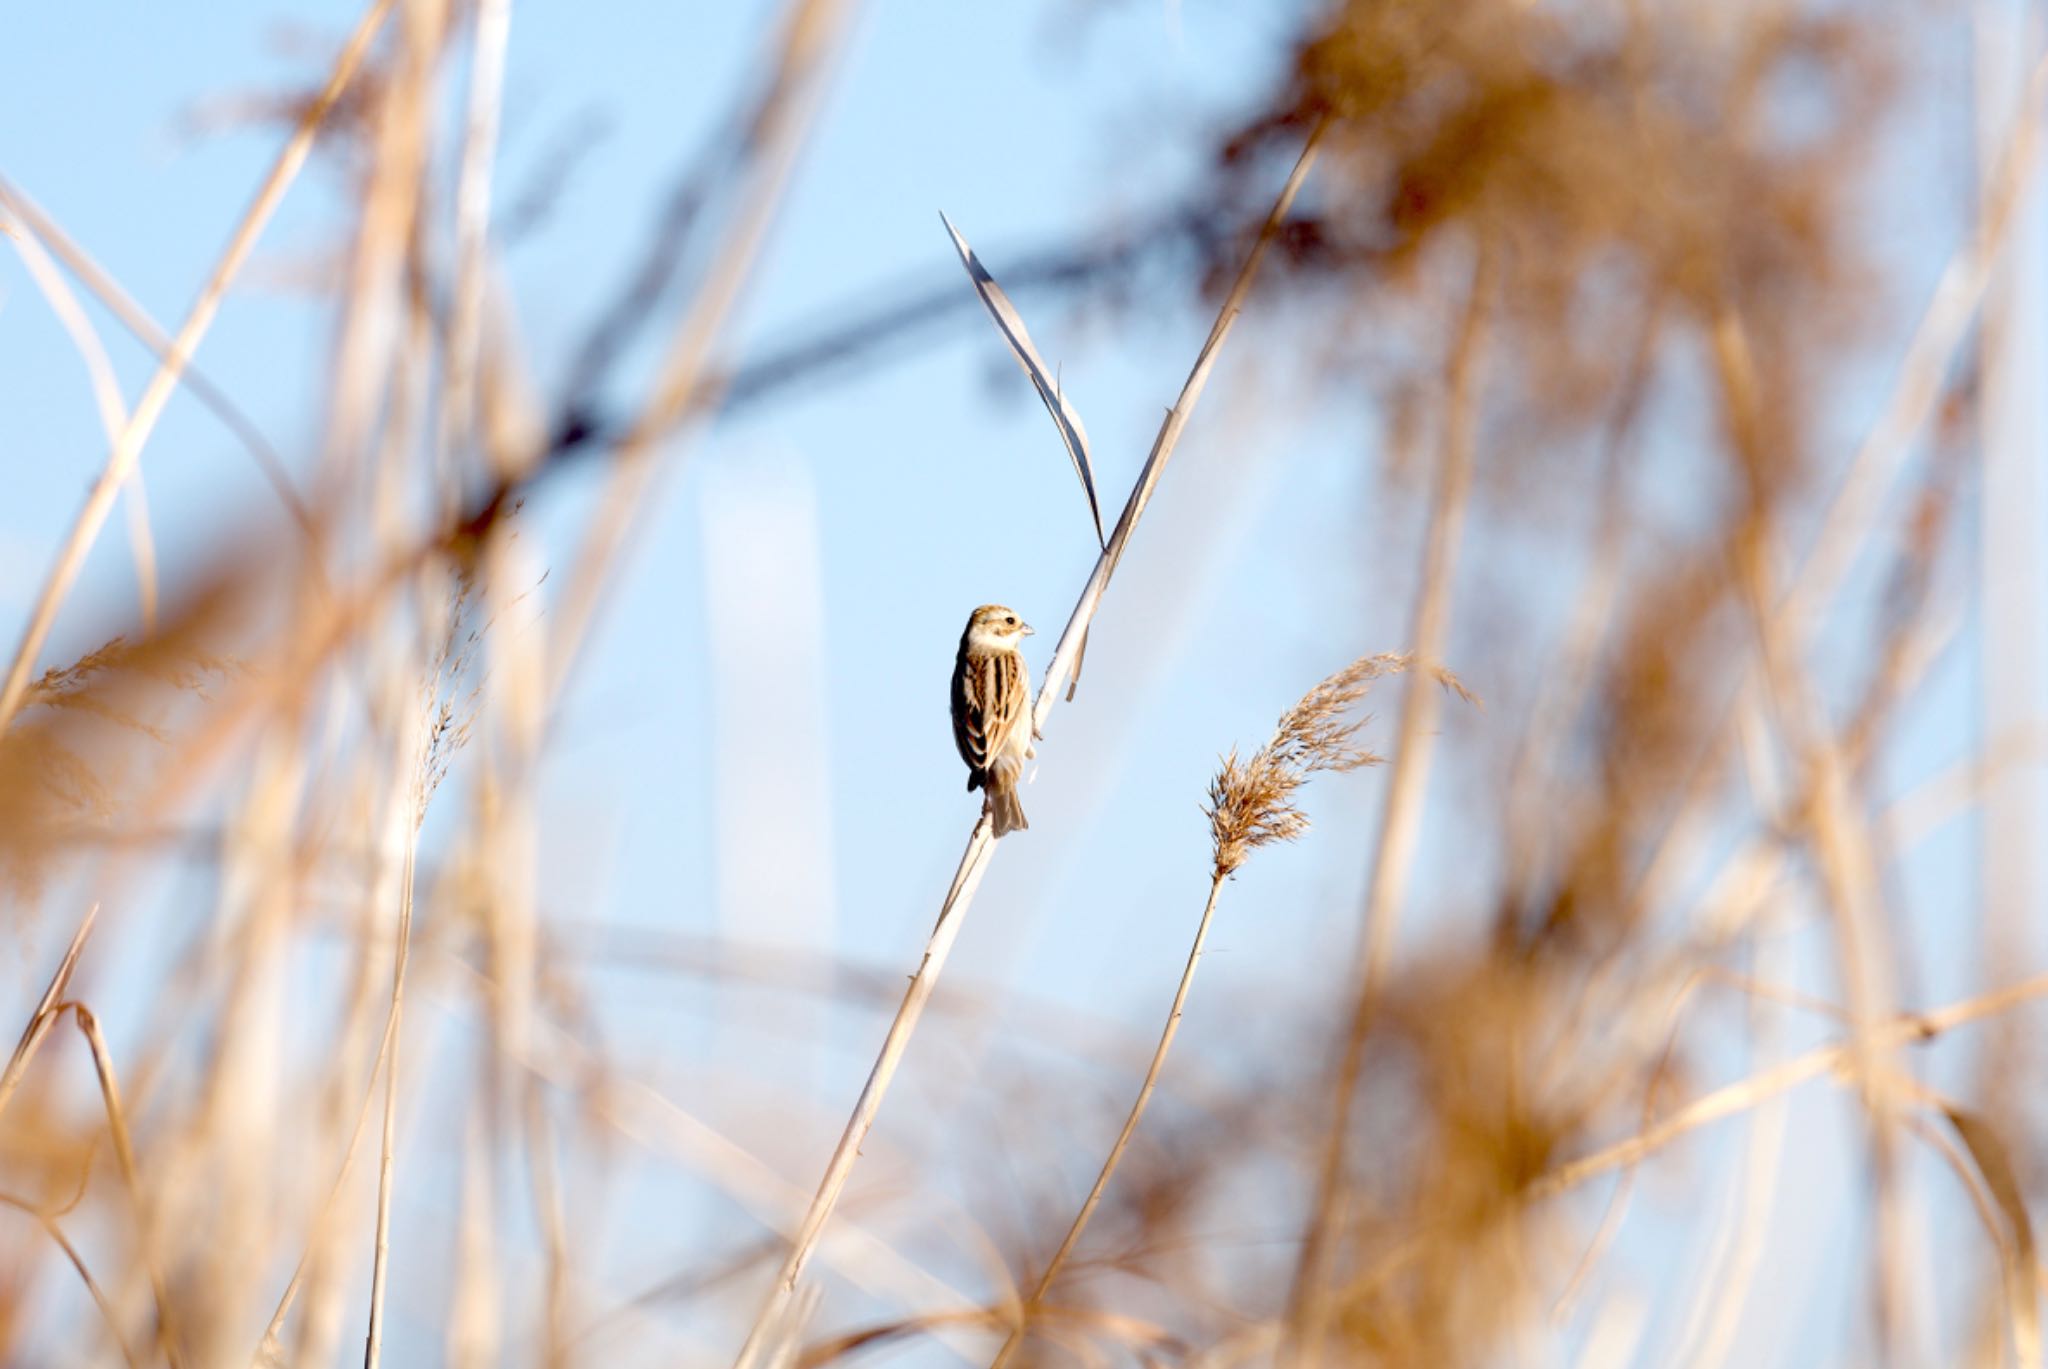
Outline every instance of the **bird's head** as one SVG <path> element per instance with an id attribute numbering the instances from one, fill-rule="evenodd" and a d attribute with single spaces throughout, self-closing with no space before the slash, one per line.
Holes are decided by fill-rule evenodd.
<path id="1" fill-rule="evenodd" d="M 968 621 L 965 637 L 969 648 L 982 651 L 1003 651 L 1016 649 L 1024 636 L 1032 635 L 1033 630 L 1015 611 L 1001 605 L 989 604 L 976 608 Z"/>

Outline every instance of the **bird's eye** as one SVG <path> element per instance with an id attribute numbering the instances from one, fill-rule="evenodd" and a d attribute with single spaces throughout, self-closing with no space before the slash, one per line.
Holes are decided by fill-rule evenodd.
<path id="1" fill-rule="evenodd" d="M 1005 620 L 1006 625 L 1012 626 L 1016 625 L 1017 619 L 1013 616 L 1008 616 Z"/>

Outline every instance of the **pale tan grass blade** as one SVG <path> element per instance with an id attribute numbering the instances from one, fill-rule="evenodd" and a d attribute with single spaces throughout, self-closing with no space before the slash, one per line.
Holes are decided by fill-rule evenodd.
<path id="1" fill-rule="evenodd" d="M 69 336 L 87 370 L 101 423 L 103 437 L 111 449 L 127 426 L 128 414 L 104 346 L 62 275 L 33 232 L 19 231 L 6 234 Z M 142 474 L 138 467 L 126 486 L 128 525 L 138 584 L 142 629 L 147 634 L 155 633 L 158 592 L 155 549 Z M 0 186 L 0 208 L 9 200 Z"/>
<path id="2" fill-rule="evenodd" d="M 0 205 L 4 205 L 114 316 L 162 365 L 168 365 L 175 346 L 173 339 L 118 282 L 25 192 L 0 177 Z M 309 540 L 315 536 L 315 525 L 281 458 L 247 414 L 189 357 L 185 359 L 181 384 L 242 443 L 296 525 Z"/>

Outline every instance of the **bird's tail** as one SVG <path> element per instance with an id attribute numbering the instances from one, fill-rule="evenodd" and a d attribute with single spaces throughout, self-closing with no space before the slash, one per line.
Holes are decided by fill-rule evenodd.
<path id="1" fill-rule="evenodd" d="M 1028 829 L 1029 825 L 1013 785 L 991 785 L 987 789 L 986 805 L 991 816 L 993 835 L 1000 838 L 1015 830 Z"/>

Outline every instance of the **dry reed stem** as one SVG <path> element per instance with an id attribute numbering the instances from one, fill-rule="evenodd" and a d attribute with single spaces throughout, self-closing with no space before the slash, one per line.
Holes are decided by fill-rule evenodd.
<path id="1" fill-rule="evenodd" d="M 220 307 L 227 288 L 248 257 L 256 241 L 309 154 L 315 133 L 349 82 L 394 0 L 374 0 L 337 60 L 325 86 L 300 117 L 298 125 L 266 177 L 175 338 L 170 353 L 151 378 L 72 527 L 40 592 L 0 690 L 0 732 L 7 730 L 24 699 L 34 664 L 62 603 L 81 570 L 89 550 L 178 383 L 186 361 L 198 348 Z"/>
<path id="2" fill-rule="evenodd" d="M 2038 461 L 2042 431 L 2033 398 L 2042 362 L 2042 340 L 2029 320 L 2028 287 L 2042 260 L 2038 194 L 1993 265 L 1977 332 L 1975 366 L 1952 386 L 1943 407 L 1969 405 L 1970 431 L 1953 424 L 1931 443 L 1950 505 L 1927 518 L 1935 527 L 1956 515 L 1961 485 L 1974 475 L 1976 547 L 1966 610 L 1974 617 L 1979 736 L 1988 737 L 2023 729 L 2039 719 L 2043 699 L 2041 585 L 2043 572 Z M 2006 965 L 2033 960 L 2032 921 L 2043 891 L 2039 859 L 2043 814 L 2039 776 L 2028 774 L 1993 785 L 1980 808 L 1975 856 L 1980 965 Z M 2042 39 L 2039 13 L 2006 16 L 1989 0 L 1977 0 L 1971 20 L 1977 136 L 1984 174 L 1996 176 L 2000 137 L 2012 116 L 2033 117 L 2008 79 L 2023 75 Z M 1982 1101 L 1983 1115 L 1954 1114 L 1959 1134 L 1966 1115 L 1989 1136 L 2025 1127 L 2024 1092 L 2012 1084 L 2034 1073 L 2036 1049 L 2009 1024 L 2000 1024 L 1976 1054 L 1974 1094 Z M 2039 1326 L 2015 1332 L 2022 1365 L 2039 1362 Z M 2034 1294 L 2027 1293 L 2026 1313 L 2037 1317 Z M 2026 1257 L 2032 1265 L 2031 1230 Z"/>
<path id="3" fill-rule="evenodd" d="M 395 1049 L 385 1059 L 385 1084 L 374 1239 L 372 1283 L 364 1357 L 365 1369 L 374 1369 L 380 1360 L 389 1256 L 389 1227 L 395 1163 L 398 1059 Z M 401 915 L 400 949 L 394 971 L 390 1021 L 395 1033 L 401 1022 L 405 952 L 403 943 L 409 934 L 410 902 L 409 895 Z"/>
<path id="4" fill-rule="evenodd" d="M 1005 1369 L 1042 1312 L 1046 1296 L 1100 1203 L 1148 1105 L 1177 1032 L 1226 875 L 1220 871 L 1214 875 L 1187 960 L 1172 1001 L 1163 1031 L 1137 1096 L 1089 1192 L 1064 1237 L 1020 1309 L 1016 1321 L 991 1364 L 991 1369 Z"/>
<path id="5" fill-rule="evenodd" d="M 494 735 L 478 778 L 482 815 L 479 843 L 488 868 L 483 894 L 487 902 L 486 951 L 494 980 L 480 996 L 492 1026 L 484 1079 L 507 1131 L 523 1131 L 533 1221 L 541 1234 L 546 1264 L 545 1363 L 566 1362 L 574 1243 L 560 1175 L 554 1124 L 542 1082 L 521 1064 L 537 1007 L 541 965 L 536 887 L 540 825 L 536 788 L 545 728 L 542 694 L 546 671 L 546 637 L 538 613 L 492 638 L 485 707 Z M 517 586 L 535 584 L 544 573 L 516 539 L 496 536 L 488 549 L 487 591 L 497 620 L 518 610 Z"/>
<path id="6" fill-rule="evenodd" d="M 616 561 L 649 506 L 652 479 L 677 459 L 657 460 L 657 446 L 690 414 L 709 410 L 710 358 L 744 289 L 822 99 L 822 88 L 836 38 L 848 21 L 851 0 L 790 0 L 784 10 L 780 47 L 767 93 L 750 121 L 747 151 L 755 171 L 740 170 L 747 183 L 722 242 L 709 255 L 700 291 L 680 323 L 659 370 L 651 398 L 617 446 L 606 483 L 553 615 L 555 654 L 544 697 L 559 700 L 569 684 Z"/>
<path id="7" fill-rule="evenodd" d="M 414 900 L 419 817 L 426 798 L 416 783 L 412 790 L 415 802 L 406 822 L 390 1000 L 385 1027 L 384 1071 L 385 1087 L 373 1255 L 372 1284 L 364 1358 L 365 1369 L 376 1369 L 381 1353 L 383 1314 L 389 1259 L 389 1228 L 394 1179 L 398 1103 L 399 1049 Z M 425 765 L 423 754 L 414 763 Z"/>
<path id="8" fill-rule="evenodd" d="M 72 937 L 37 1006 L 33 1011 L 0 1078 L 0 1113 L 4 1111 L 21 1081 L 35 1053 L 52 1028 L 99 910 L 99 903 L 93 903 L 89 908 Z"/>
<path id="9" fill-rule="evenodd" d="M 275 1369 L 286 1364 L 333 1364 L 343 1339 L 345 1281 L 350 1277 L 351 1227 L 359 1217 L 356 1209 L 341 1202 L 372 1112 L 382 1067 L 379 992 L 382 979 L 365 943 L 353 957 L 334 1028 L 338 1045 L 324 1085 L 310 1101 L 316 1113 L 320 1177 L 331 1177 L 325 1194 L 305 1217 L 292 1277 L 256 1350 L 255 1369 Z M 282 1338 L 283 1323 L 295 1304 L 304 1310 L 288 1346 Z M 365 804 L 355 816 L 368 818 L 371 812 Z M 365 916 L 362 929 L 366 935 L 373 923 Z M 328 1155 L 340 1156 L 330 1169 Z"/>
<path id="10" fill-rule="evenodd" d="M 1359 981 L 1335 1083 L 1331 1123 L 1322 1151 L 1316 1191 L 1289 1298 L 1290 1331 L 1280 1362 L 1315 1369 L 1330 1310 L 1325 1290 L 1333 1259 L 1333 1220 L 1342 1207 L 1343 1163 L 1353 1103 L 1364 1061 L 1364 1048 L 1390 957 L 1419 830 L 1440 701 L 1424 679 L 1416 679 L 1405 693 L 1385 804 L 1375 846 L 1360 949 Z M 1426 669 L 1439 669 L 1449 628 L 1452 592 L 1470 482 L 1477 421 L 1477 374 L 1484 349 L 1486 316 L 1491 306 L 1494 247 L 1478 243 L 1469 292 L 1447 362 L 1444 434 L 1413 610 L 1413 651 Z"/>
<path id="11" fill-rule="evenodd" d="M 151 1285 L 157 1312 L 157 1342 L 172 1369 L 182 1369 L 182 1354 L 167 1283 L 158 1255 L 148 1197 L 141 1182 L 133 1146 L 122 1105 L 111 1054 L 93 1013 L 83 1003 L 67 1004 L 92 1053 L 118 1163 L 135 1211 L 138 1245 Z"/>
<path id="12" fill-rule="evenodd" d="M 936 984 L 992 854 L 994 842 L 985 816 L 976 823 L 922 957 L 791 1248 L 736 1360 L 736 1369 L 758 1369 L 768 1328 L 778 1323 L 853 1168 L 896 1069 Z M 1314 163 L 1326 122 L 1313 130 L 1238 274 L 1175 405 L 1168 412 L 1120 518 L 1084 589 L 1054 652 L 1034 704 L 1033 730 L 1042 732 L 1109 581 L 1196 404 L 1270 242 Z"/>

